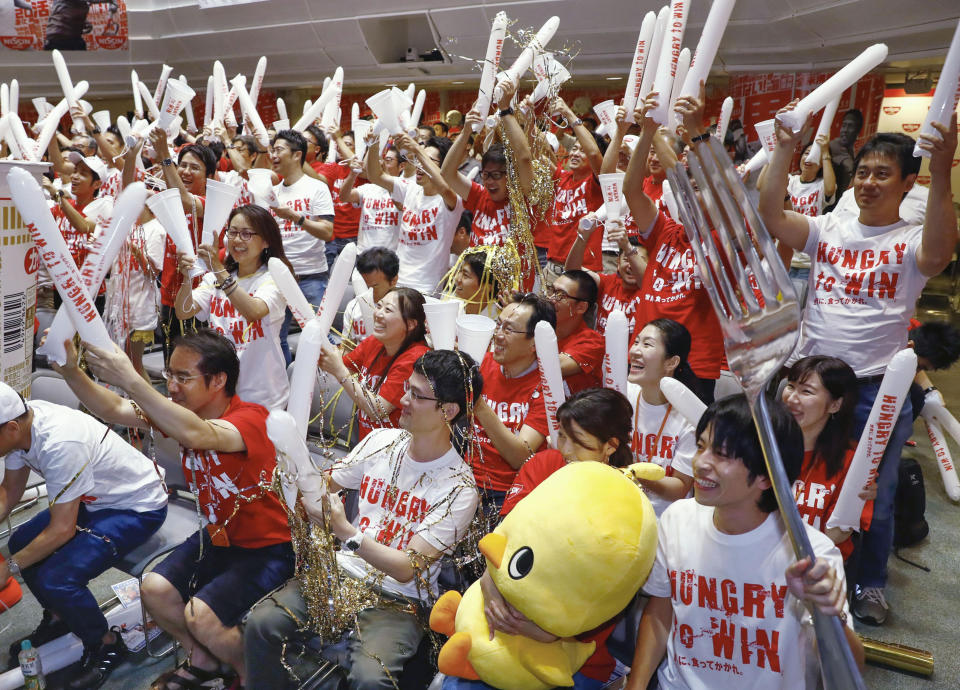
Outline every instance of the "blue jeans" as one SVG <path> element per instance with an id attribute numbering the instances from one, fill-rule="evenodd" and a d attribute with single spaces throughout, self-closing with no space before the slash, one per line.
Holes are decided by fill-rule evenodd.
<path id="1" fill-rule="evenodd" d="M 480 681 L 468 680 L 449 676 L 444 679 L 442 686 L 442 690 L 478 690 L 489 689 L 492 687 Z M 598 690 L 603 687 L 604 682 L 587 677 L 578 672 L 573 677 L 575 682 L 573 686 L 574 690 Z"/>
<path id="2" fill-rule="evenodd" d="M 328 270 L 332 270 L 335 262 L 340 253 L 346 245 L 352 242 L 356 244 L 357 237 L 351 238 L 335 238 L 329 241 L 325 242 L 325 255 L 328 267 Z"/>
<path id="3" fill-rule="evenodd" d="M 53 612 L 62 619 L 70 631 L 80 638 L 86 648 L 97 648 L 107 630 L 107 622 L 87 584 L 93 579 L 118 563 L 121 557 L 142 544 L 161 527 L 166 517 L 167 507 L 143 513 L 118 509 L 89 510 L 81 503 L 77 518 L 78 533 L 42 561 L 22 570 L 22 577 L 42 607 Z M 13 532 L 9 541 L 10 553 L 16 553 L 37 537 L 50 523 L 50 510 L 44 510 Z"/>
<path id="4" fill-rule="evenodd" d="M 912 405 L 909 396 L 905 400 L 879 465 L 877 479 L 877 496 L 874 502 L 873 515 L 870 529 L 863 535 L 857 581 L 860 587 L 884 587 L 887 579 L 887 560 L 893 545 L 894 531 L 894 500 L 897 488 L 900 459 L 903 447 L 912 434 L 913 426 Z M 861 383 L 858 400 L 854 414 L 853 440 L 859 440 L 880 386 L 879 383 Z"/>
<path id="5" fill-rule="evenodd" d="M 299 286 L 302 292 L 315 311 L 319 308 L 321 302 L 327 286 L 329 272 L 325 272 L 302 277 L 299 281 Z M 280 332 L 280 343 L 287 367 L 292 361 L 292 357 L 287 340 L 290 325 L 293 318 L 292 311 L 288 307 L 285 312 L 285 317 Z"/>

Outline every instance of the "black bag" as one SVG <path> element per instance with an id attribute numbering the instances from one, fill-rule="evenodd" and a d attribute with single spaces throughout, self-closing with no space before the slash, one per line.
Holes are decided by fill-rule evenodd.
<path id="1" fill-rule="evenodd" d="M 894 546 L 898 548 L 914 545 L 924 539 L 929 534 L 929 526 L 924 517 L 926 504 L 924 483 L 921 465 L 912 457 L 901 457 L 899 469 L 898 487 L 895 495 L 894 516 Z"/>

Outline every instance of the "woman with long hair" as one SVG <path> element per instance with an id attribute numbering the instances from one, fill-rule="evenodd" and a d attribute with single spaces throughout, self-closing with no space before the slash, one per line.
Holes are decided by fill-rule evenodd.
<path id="1" fill-rule="evenodd" d="M 800 426 L 804 440 L 804 458 L 800 474 L 793 487 L 800 515 L 813 527 L 827 534 L 839 548 L 845 561 L 853 551 L 849 530 L 827 529 L 826 524 L 834 508 L 856 448 L 849 440 L 858 396 L 857 377 L 849 365 L 835 357 L 817 355 L 801 359 L 789 368 L 782 396 L 783 401 Z M 872 482 L 861 491 L 861 497 L 868 499 L 861 517 L 861 528 L 869 528 L 875 487 Z"/>
<path id="2" fill-rule="evenodd" d="M 666 377 L 675 378 L 692 390 L 696 390 L 697 379 L 687 360 L 691 346 L 691 335 L 683 325 L 670 319 L 660 318 L 647 323 L 636 337 L 629 353 L 628 397 L 634 408 L 633 439 L 633 453 L 635 462 L 652 462 L 665 468 L 667 476 L 659 480 L 640 480 L 658 516 L 672 502 L 688 495 L 692 485 L 692 459 L 696 449 L 695 429 L 667 400 L 660 388 L 660 381 Z"/>
<path id="3" fill-rule="evenodd" d="M 258 403 L 268 408 L 285 407 L 289 392 L 289 384 L 279 338 L 279 328 L 283 318 L 286 303 L 267 268 L 268 259 L 275 257 L 286 263 L 280 231 L 275 219 L 269 211 L 257 205 L 245 205 L 234 209 L 230 214 L 225 238 L 227 243 L 225 256 L 221 262 L 218 245 L 200 245 L 196 254 L 212 270 L 204 275 L 198 287 L 191 290 L 189 276 L 194 263 L 183 252 L 178 253 L 179 268 L 185 279 L 176 295 L 175 306 L 177 319 L 184 320 L 194 317 L 208 322 L 209 327 L 232 340 L 241 362 L 237 393 L 245 401 Z"/>
<path id="4" fill-rule="evenodd" d="M 397 427 L 401 414 L 400 401 L 404 394 L 404 387 L 412 372 L 415 361 L 429 349 L 425 343 L 426 321 L 423 306 L 425 300 L 421 293 L 411 288 L 392 288 L 376 305 L 373 318 L 373 333 L 365 338 L 351 353 L 341 355 L 334 347 L 325 345 L 319 360 L 319 367 L 334 376 L 359 409 L 359 439 L 363 439 L 372 429 L 379 427 Z"/>

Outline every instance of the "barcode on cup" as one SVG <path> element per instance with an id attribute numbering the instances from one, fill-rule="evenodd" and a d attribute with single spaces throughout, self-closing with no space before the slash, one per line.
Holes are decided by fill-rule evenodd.
<path id="1" fill-rule="evenodd" d="M 23 346 L 25 329 L 25 318 L 26 294 L 21 292 L 3 296 L 2 323 L 2 330 L 3 354 L 9 354 L 15 352 Z"/>

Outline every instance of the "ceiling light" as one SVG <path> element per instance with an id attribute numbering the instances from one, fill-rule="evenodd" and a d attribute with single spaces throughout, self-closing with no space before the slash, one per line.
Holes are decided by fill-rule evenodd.
<path id="1" fill-rule="evenodd" d="M 451 81 L 451 84 L 457 85 L 459 84 L 463 84 L 466 82 L 462 81 Z"/>
<path id="2" fill-rule="evenodd" d="M 612 80 L 610 81 L 616 80 L 620 80 L 623 78 L 619 76 L 614 76 L 612 77 L 606 77 L 606 80 Z"/>

